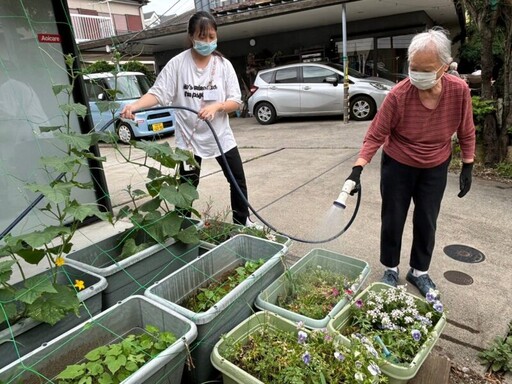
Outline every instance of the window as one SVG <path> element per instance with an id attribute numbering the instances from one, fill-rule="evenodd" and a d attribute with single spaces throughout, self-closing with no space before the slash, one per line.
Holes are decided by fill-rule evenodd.
<path id="1" fill-rule="evenodd" d="M 338 74 L 328 69 L 320 67 L 312 66 L 303 66 L 303 83 L 325 83 L 327 77 L 332 77 L 339 78 Z"/>
<path id="2" fill-rule="evenodd" d="M 276 83 L 297 83 L 299 82 L 298 77 L 298 68 L 284 68 L 286 69 L 281 69 L 276 71 L 276 75 L 275 80 Z"/>

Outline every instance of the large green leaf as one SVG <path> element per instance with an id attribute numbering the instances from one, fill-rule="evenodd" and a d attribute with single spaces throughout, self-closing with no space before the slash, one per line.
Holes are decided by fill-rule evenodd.
<path id="1" fill-rule="evenodd" d="M 28 308 L 28 315 L 33 319 L 54 325 L 69 313 L 74 313 L 78 316 L 80 303 L 74 290 L 65 286 L 57 285 L 55 287 L 58 293 L 45 293 L 32 304 Z"/>
<path id="2" fill-rule="evenodd" d="M 29 304 L 33 303 L 45 293 L 49 293 L 54 294 L 58 292 L 53 284 L 50 277 L 46 275 L 41 275 L 39 276 L 35 276 L 26 280 L 24 284 L 25 288 L 18 290 L 16 299 L 22 302 Z"/>
<path id="3" fill-rule="evenodd" d="M 0 263 L 0 283 L 4 283 L 8 282 L 12 274 L 12 266 L 17 262 L 14 260 L 6 260 L 1 262 Z"/>
<path id="4" fill-rule="evenodd" d="M 199 234 L 196 227 L 192 226 L 180 231 L 176 236 L 174 236 L 175 239 L 187 244 L 195 244 L 199 242 Z"/>
<path id="5" fill-rule="evenodd" d="M 159 178 L 146 183 L 146 188 L 150 196 L 154 197 L 159 194 L 163 183 L 163 180 Z"/>
<path id="6" fill-rule="evenodd" d="M 79 116 L 84 118 L 87 114 L 87 107 L 84 105 L 80 103 L 66 103 L 68 104 L 63 104 L 59 105 L 59 108 L 67 115 L 74 112 L 75 113 Z"/>
<path id="7" fill-rule="evenodd" d="M 71 94 L 73 90 L 73 87 L 69 84 L 56 84 L 52 86 L 52 88 L 54 95 L 57 95 L 64 91 L 68 94 Z"/>
<path id="8" fill-rule="evenodd" d="M 88 151 L 91 146 L 93 141 L 93 137 L 89 134 L 65 133 L 56 133 L 55 135 L 62 141 L 69 146 L 74 149 L 80 151 Z"/>
<path id="9" fill-rule="evenodd" d="M 82 222 L 88 217 L 92 217 L 94 216 L 99 218 L 104 221 L 111 221 L 109 214 L 100 211 L 97 206 L 93 205 L 81 205 L 74 201 L 70 206 L 66 207 L 65 212 L 70 215 L 78 221 Z"/>
<path id="10" fill-rule="evenodd" d="M 183 218 L 176 213 L 178 212 L 170 212 L 163 217 L 160 224 L 163 229 L 165 240 L 178 234 L 181 229 Z"/>
<path id="11" fill-rule="evenodd" d="M 182 195 L 176 187 L 165 184 L 161 186 L 160 193 L 160 197 L 167 202 L 172 205 L 176 207 L 187 207 L 187 202 L 186 198 Z"/>
<path id="12" fill-rule="evenodd" d="M 33 248 L 37 248 L 46 244 L 50 242 L 58 236 L 62 234 L 68 234 L 72 231 L 69 227 L 59 226 L 49 226 L 40 231 L 34 231 L 34 232 L 12 237 L 6 237 L 5 240 L 8 245 L 13 246 L 26 243 Z"/>
<path id="13" fill-rule="evenodd" d="M 79 165 L 87 165 L 87 161 L 84 159 L 73 154 L 67 156 L 63 156 L 41 157 L 40 160 L 41 164 L 54 169 L 59 172 L 64 173 L 69 173 L 74 172 L 76 167 Z"/>
<path id="14" fill-rule="evenodd" d="M 187 201 L 187 205 L 192 205 L 193 201 L 198 199 L 199 195 L 196 188 L 193 185 L 186 183 L 179 185 L 179 190 L 180 192 L 184 197 Z"/>
<path id="15" fill-rule="evenodd" d="M 42 249 L 26 248 L 21 248 L 20 246 L 20 250 L 19 248 L 16 253 L 28 263 L 33 265 L 37 265 L 46 255 L 46 251 Z"/>
<path id="16" fill-rule="evenodd" d="M 36 184 L 32 184 L 26 185 L 26 188 L 34 192 L 39 192 L 45 196 L 45 198 L 55 204 L 59 204 L 65 202 L 70 196 L 71 190 L 75 184 L 71 183 L 63 182 L 59 182 L 52 186 L 48 185 Z"/>
<path id="17" fill-rule="evenodd" d="M 156 198 L 152 199 L 139 206 L 139 210 L 142 212 L 149 212 L 157 210 L 160 207 L 161 201 L 159 198 Z"/>

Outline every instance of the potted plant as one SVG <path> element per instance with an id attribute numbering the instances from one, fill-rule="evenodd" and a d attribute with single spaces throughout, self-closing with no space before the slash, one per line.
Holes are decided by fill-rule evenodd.
<path id="1" fill-rule="evenodd" d="M 198 198 L 198 193 L 194 186 L 187 183 L 182 183 L 179 172 L 180 164 L 184 162 L 197 165 L 191 152 L 179 149 L 172 149 L 167 141 L 162 143 L 141 141 L 131 141 L 128 153 L 116 143 L 114 145 L 120 155 L 127 163 L 144 169 L 147 176 L 145 191 L 127 186 L 126 190 L 132 203 L 121 208 L 116 218 L 118 220 L 129 220 L 132 226 L 120 234 L 109 237 L 101 241 L 74 252 L 68 257 L 69 263 L 94 272 L 106 278 L 109 285 L 103 294 L 104 309 L 133 294 L 140 294 L 155 281 L 163 278 L 196 258 L 203 246 L 199 245 L 198 228 L 203 224 L 199 221 L 185 217 L 181 213 L 187 210 L 199 215 L 192 207 L 192 202 Z"/>
<path id="2" fill-rule="evenodd" d="M 270 230 L 270 228 L 264 226 L 250 227 L 228 222 L 228 218 L 230 213 L 229 209 L 217 212 L 212 212 L 212 205 L 209 201 L 201 215 L 203 225 L 199 231 L 199 236 L 202 243 L 205 248 L 213 248 L 232 237 L 238 234 L 244 234 L 261 238 L 283 244 L 288 247 L 291 245 L 291 239 L 285 236 L 276 233 Z"/>
<path id="3" fill-rule="evenodd" d="M 255 313 L 224 336 L 215 346 L 211 355 L 211 360 L 216 369 L 222 373 L 224 383 L 234 384 L 291 383 L 298 382 L 306 384 L 323 383 L 350 383 L 373 384 L 387 382 L 386 377 L 382 376 L 379 367 L 381 360 L 371 340 L 362 337 L 354 339 L 352 343 L 347 345 L 342 343 L 337 335 L 331 334 L 325 329 L 307 330 L 302 323 L 296 323 L 267 311 Z"/>
<path id="4" fill-rule="evenodd" d="M 198 329 L 198 338 L 190 347 L 194 369 L 185 372 L 186 383 L 201 383 L 213 379 L 216 373 L 209 359 L 213 347 L 220 337 L 254 312 L 253 305 L 256 296 L 282 273 L 284 261 L 282 259 L 286 250 L 285 245 L 246 235 L 237 235 L 200 256 L 195 260 L 155 284 L 145 291 L 145 296 L 172 309 L 193 321 Z M 200 303 L 197 307 L 185 307 L 189 301 Z M 211 283 L 217 283 L 221 287 L 212 287 Z M 255 271 L 249 274 L 256 267 Z"/>
<path id="5" fill-rule="evenodd" d="M 328 325 L 328 329 L 344 336 L 343 340 L 349 345 L 351 335 L 360 334 L 378 343 L 378 350 L 386 357 L 386 361 L 381 367 L 383 373 L 389 377 L 391 383 L 404 384 L 410 379 L 414 377 L 440 336 L 446 322 L 446 316 L 443 310 L 443 305 L 438 299 L 438 293 L 432 290 L 426 295 L 426 299 L 419 298 L 406 292 L 406 286 L 393 287 L 382 283 L 373 283 L 354 298 L 350 305 L 345 307 Z"/>
<path id="6" fill-rule="evenodd" d="M 296 322 L 301 321 L 309 328 L 325 328 L 330 320 L 342 309 L 359 290 L 370 273 L 370 266 L 364 261 L 322 249 L 313 249 L 285 271 L 282 275 L 259 294 L 255 304 L 257 308 L 270 311 Z"/>
<path id="7" fill-rule="evenodd" d="M 142 296 L 134 295 L 63 334 L 0 370 L 0 383 L 11 383 L 38 384 L 45 382 L 65 384 L 98 383 L 115 383 L 132 384 L 151 383 L 172 384 L 180 382 L 187 357 L 187 348 L 197 335 L 197 329 L 194 323 L 171 310 Z"/>
<path id="8" fill-rule="evenodd" d="M 83 105 L 71 102 L 74 82 L 76 78 L 73 57 L 69 55 L 64 58 L 73 83 L 64 85 L 53 85 L 53 91 L 58 100 L 63 94 L 67 101 L 59 105 L 64 114 L 63 126 L 40 127 L 41 132 L 53 136 L 60 155 L 41 157 L 42 168 L 47 172 L 50 183 L 28 183 L 26 188 L 42 196 L 44 204 L 39 210 L 48 220 L 30 232 L 15 236 L 8 234 L 4 237 L 0 250 L 0 303 L 3 314 L 0 318 L 1 330 L 0 364 L 4 365 L 84 320 L 83 317 L 95 314 L 101 310 L 101 296 L 90 301 L 106 287 L 106 280 L 97 275 L 66 265 L 66 258 L 73 245 L 72 240 L 80 224 L 90 217 L 112 221 L 110 214 L 101 211 L 97 205 L 80 203 L 76 197 L 78 192 L 94 189 L 92 183 L 84 183 L 81 178 L 81 171 L 88 160 L 93 159 L 101 163 L 105 159 L 95 156 L 91 149 L 100 140 L 109 140 L 106 136 L 99 133 L 79 134 L 70 129 L 71 116 L 84 117 L 88 109 Z M 24 269 L 24 263 L 39 265 L 46 263 L 47 270 L 34 276 L 28 276 Z M 19 281 L 14 281 L 15 272 L 19 277 Z"/>

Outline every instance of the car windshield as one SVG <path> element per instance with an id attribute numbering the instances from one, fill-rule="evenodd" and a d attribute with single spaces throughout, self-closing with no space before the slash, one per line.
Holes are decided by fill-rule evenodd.
<path id="1" fill-rule="evenodd" d="M 108 84 L 111 89 L 117 89 L 119 92 L 116 98 L 118 100 L 125 100 L 130 99 L 139 98 L 145 94 L 150 87 L 148 82 L 145 76 L 141 75 L 129 75 L 125 76 L 118 76 L 116 85 L 114 77 L 110 77 L 106 79 Z"/>
<path id="2" fill-rule="evenodd" d="M 368 77 L 368 76 L 358 71 L 351 68 L 349 68 L 348 71 L 349 76 L 356 78 L 364 78 Z M 344 72 L 343 67 L 341 64 L 335 63 L 325 63 L 325 65 L 326 65 L 337 70 L 341 72 Z"/>

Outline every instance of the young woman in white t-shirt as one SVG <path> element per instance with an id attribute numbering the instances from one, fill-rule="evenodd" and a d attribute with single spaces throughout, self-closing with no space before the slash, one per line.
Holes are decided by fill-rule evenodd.
<path id="1" fill-rule="evenodd" d="M 133 119 L 135 111 L 152 107 L 156 105 L 171 105 L 187 107 L 197 111 L 197 115 L 185 110 L 176 110 L 177 125 L 176 130 L 176 144 L 179 148 L 191 150 L 200 165 L 203 158 L 215 158 L 221 167 L 230 185 L 233 222 L 244 225 L 250 225 L 248 206 L 239 194 L 228 175 L 226 166 L 221 156 L 221 152 L 208 126 L 203 120 L 208 120 L 215 130 L 228 164 L 246 200 L 248 195 L 243 166 L 234 136 L 229 123 L 229 113 L 238 110 L 242 102 L 238 80 L 232 64 L 216 50 L 217 44 L 217 26 L 214 18 L 208 12 L 197 12 L 190 19 L 188 25 L 188 35 L 190 48 L 172 58 L 166 65 L 158 76 L 152 88 L 138 100 L 122 109 L 121 116 Z M 200 169 L 185 169 L 182 165 L 180 172 L 182 177 L 197 187 L 200 175 Z"/>

